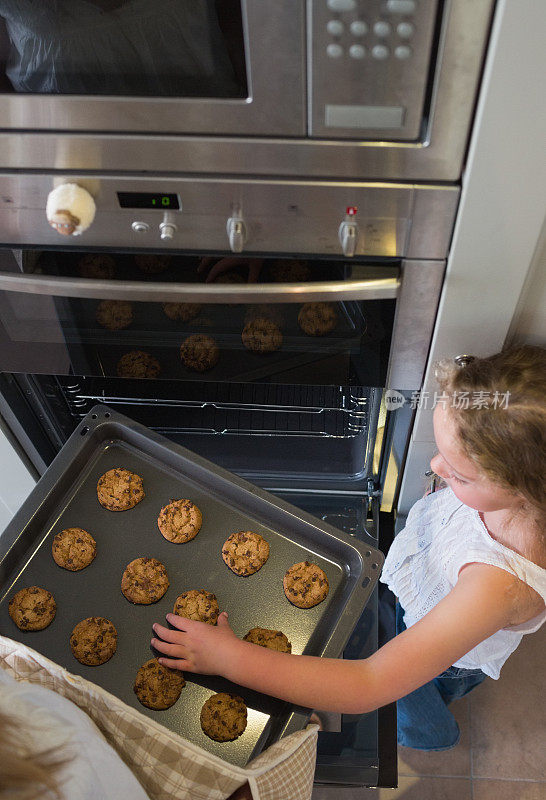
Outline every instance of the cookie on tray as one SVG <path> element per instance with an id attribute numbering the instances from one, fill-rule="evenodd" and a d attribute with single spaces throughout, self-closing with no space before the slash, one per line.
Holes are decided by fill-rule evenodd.
<path id="1" fill-rule="evenodd" d="M 100 477 L 97 486 L 97 495 L 99 503 L 105 508 L 111 511 L 124 511 L 133 508 L 145 497 L 142 478 L 138 475 L 123 468 L 114 468 L 109 470 Z"/>
<path id="2" fill-rule="evenodd" d="M 287 598 L 292 604 L 300 608 L 308 609 L 317 605 L 325 599 L 328 594 L 329 586 L 326 574 L 318 565 L 306 561 L 293 564 L 287 571 L 283 580 L 284 591 Z"/>
<path id="3" fill-rule="evenodd" d="M 85 530 L 77 527 L 69 528 L 63 530 L 54 537 L 52 544 L 52 557 L 59 566 L 71 571 L 78 571 L 83 569 L 89 565 L 95 558 L 97 551 L 96 540 Z"/>
<path id="4" fill-rule="evenodd" d="M 337 327 L 338 315 L 334 305 L 335 304 L 324 302 L 305 303 L 300 310 L 298 316 L 298 323 L 303 332 L 310 336 L 323 336 L 333 331 Z"/>
<path id="5" fill-rule="evenodd" d="M 285 634 L 280 631 L 257 627 L 252 629 L 243 637 L 244 640 L 263 647 L 281 652 L 291 653 L 291 644 Z"/>
<path id="6" fill-rule="evenodd" d="M 113 258 L 107 254 L 95 253 L 88 253 L 81 258 L 79 262 L 79 272 L 81 276 L 85 278 L 102 279 L 110 279 L 114 278 L 115 272 L 115 262 Z"/>
<path id="7" fill-rule="evenodd" d="M 11 598 L 8 608 L 10 617 L 21 631 L 37 631 L 45 629 L 54 619 L 56 612 L 56 603 L 52 594 L 46 589 L 36 586 L 31 586 L 20 590 Z"/>
<path id="8" fill-rule="evenodd" d="M 245 731 L 247 723 L 247 708 L 242 698 L 236 695 L 225 693 L 219 693 L 211 696 L 204 704 L 201 710 L 200 719 L 202 729 L 207 736 L 215 741 L 222 742 L 235 740 Z"/>
<path id="9" fill-rule="evenodd" d="M 249 531 L 240 531 L 230 535 L 222 547 L 222 557 L 227 566 L 237 575 L 246 577 L 260 570 L 267 560 L 269 556 L 270 547 L 267 541 L 257 533 Z"/>
<path id="10" fill-rule="evenodd" d="M 166 568 L 161 562 L 152 557 L 141 557 L 129 562 L 123 574 L 121 584 L 121 591 L 130 602 L 137 604 L 151 604 L 161 599 L 169 587 L 169 581 Z"/>
<path id="11" fill-rule="evenodd" d="M 145 378 L 152 379 L 157 378 L 161 371 L 160 363 L 150 354 L 146 352 L 136 350 L 124 354 L 118 362 L 116 369 L 118 377 L 139 378 Z"/>
<path id="12" fill-rule="evenodd" d="M 115 654 L 117 647 L 117 631 L 112 622 L 104 617 L 94 616 L 80 621 L 74 628 L 70 637 L 70 645 L 73 655 L 80 663 L 91 666 L 97 666 L 105 663 Z"/>
<path id="13" fill-rule="evenodd" d="M 102 300 L 99 304 L 96 311 L 96 321 L 103 327 L 111 331 L 124 329 L 131 325 L 133 318 L 133 307 L 131 303 L 127 301 L 111 300 Z"/>
<path id="14" fill-rule="evenodd" d="M 163 310 L 167 317 L 172 320 L 186 322 L 192 320 L 199 314 L 203 307 L 203 304 L 194 303 L 172 302 L 163 303 Z"/>
<path id="15" fill-rule="evenodd" d="M 273 262 L 270 268 L 271 276 L 275 282 L 300 282 L 307 281 L 310 276 L 310 269 L 305 261 L 293 259 L 281 260 Z"/>
<path id="16" fill-rule="evenodd" d="M 224 284 L 241 284 L 245 283 L 245 280 L 241 274 L 235 271 L 231 270 L 220 274 L 214 279 L 213 283 Z"/>
<path id="17" fill-rule="evenodd" d="M 256 317 L 245 325 L 241 336 L 243 344 L 247 350 L 258 353 L 269 353 L 280 349 L 282 345 L 283 337 L 281 332 L 276 323 L 266 317 Z"/>
<path id="18" fill-rule="evenodd" d="M 181 499 L 177 500 L 172 500 L 169 504 L 162 508 L 158 518 L 158 526 L 160 531 L 164 538 L 173 543 L 185 543 L 193 539 L 198 533 L 202 524 L 202 515 L 200 510 L 190 499 Z"/>
<path id="19" fill-rule="evenodd" d="M 180 616 L 212 625 L 216 624 L 220 612 L 218 602 L 216 597 L 213 593 L 203 590 L 189 590 L 179 595 L 174 604 L 173 613 Z"/>
<path id="20" fill-rule="evenodd" d="M 172 706 L 178 699 L 185 684 L 183 673 L 179 670 L 166 667 L 159 663 L 156 659 L 152 658 L 143 664 L 137 672 L 133 689 L 140 703 L 146 707 L 155 710 L 165 710 Z"/>
<path id="21" fill-rule="evenodd" d="M 219 359 L 219 349 L 217 343 L 212 337 L 202 334 L 196 334 L 188 337 L 184 340 L 181 346 L 180 351 L 181 360 L 188 369 L 199 372 L 207 371 L 213 368 L 217 363 Z"/>
<path id="22" fill-rule="evenodd" d="M 157 254 L 144 254 L 135 255 L 135 263 L 140 271 L 146 274 L 158 274 L 164 271 L 168 268 L 171 257 L 165 254 L 155 255 Z"/>

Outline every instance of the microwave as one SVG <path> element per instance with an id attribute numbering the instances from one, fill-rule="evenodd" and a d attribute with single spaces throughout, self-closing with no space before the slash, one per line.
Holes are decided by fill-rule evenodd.
<path id="1" fill-rule="evenodd" d="M 0 166 L 15 168 L 140 171 L 196 172 L 206 163 L 208 172 L 348 177 L 456 180 L 460 175 L 495 0 L 274 0 L 165 0 L 160 7 L 148 0 L 60 0 L 53 4 L 37 4 L 28 0 L 0 0 Z"/>

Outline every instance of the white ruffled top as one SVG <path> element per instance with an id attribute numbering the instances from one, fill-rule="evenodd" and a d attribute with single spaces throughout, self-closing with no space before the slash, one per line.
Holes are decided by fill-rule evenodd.
<path id="1" fill-rule="evenodd" d="M 450 489 L 446 488 L 419 500 L 411 509 L 404 529 L 396 536 L 387 556 L 380 580 L 385 583 L 398 598 L 405 613 L 404 621 L 408 628 L 427 614 L 456 584 L 460 570 L 466 563 L 475 562 L 489 564 L 501 568 L 528 584 L 546 601 L 546 570 L 496 541 L 490 536 L 477 511 L 462 504 Z M 453 665 L 457 667 L 481 670 L 490 677 L 498 680 L 503 663 L 518 646 L 524 634 L 533 633 L 546 621 L 546 609 L 534 618 L 522 624 L 501 629 L 474 648 Z"/>

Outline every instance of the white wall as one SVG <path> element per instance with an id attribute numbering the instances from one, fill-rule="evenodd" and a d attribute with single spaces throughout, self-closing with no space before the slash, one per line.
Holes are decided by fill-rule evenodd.
<path id="1" fill-rule="evenodd" d="M 6 436 L 0 423 L 0 534 L 31 491 L 35 484 L 35 480 Z"/>
<path id="2" fill-rule="evenodd" d="M 544 294 L 544 270 L 537 267 L 537 275 L 526 282 L 540 239 L 546 205 L 546 109 L 544 101 L 546 2 L 542 0 L 498 0 L 463 185 L 461 199 L 423 390 L 433 394 L 435 389 L 432 364 L 439 359 L 465 353 L 483 356 L 500 350 L 508 336 L 524 285 L 531 295 L 520 318 L 519 332 L 530 339 L 541 336 L 533 328 L 538 315 L 534 310 L 535 299 Z M 403 516 L 423 492 L 423 475 L 435 450 L 431 409 L 421 408 L 417 413 L 399 500 L 399 511 Z"/>

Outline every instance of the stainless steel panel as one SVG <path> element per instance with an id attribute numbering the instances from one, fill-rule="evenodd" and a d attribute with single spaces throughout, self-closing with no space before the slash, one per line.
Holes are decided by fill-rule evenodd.
<path id="1" fill-rule="evenodd" d="M 95 174 L 55 176 L 19 173 L 0 175 L 0 240 L 7 244 L 18 245 L 129 248 L 221 252 L 230 250 L 225 222 L 235 214 L 244 220 L 247 237 L 243 254 L 294 253 L 343 256 L 338 231 L 349 206 L 358 207 L 357 215 L 351 219 L 359 226 L 355 256 L 404 257 L 411 251 L 414 258 L 444 258 L 447 252 L 459 191 L 458 187 L 403 184 L 330 181 L 250 180 L 224 178 L 160 177 L 132 177 Z M 94 224 L 80 236 L 64 238 L 48 225 L 45 214 L 47 196 L 53 186 L 65 180 L 78 182 L 94 195 L 97 209 Z M 160 210 L 120 208 L 116 191 L 177 193 L 180 197 L 181 211 L 168 212 L 178 228 L 171 242 L 162 241 L 159 227 L 164 215 Z M 138 234 L 131 226 L 136 220 L 149 224 L 148 232 Z M 428 210 L 414 219 L 414 207 Z"/>
<path id="2" fill-rule="evenodd" d="M 442 285 L 445 263 L 440 261 L 403 261 L 402 266 L 402 283 L 396 310 L 387 377 L 387 387 L 398 390 L 415 390 L 421 386 L 430 345 Z"/>
<path id="3" fill-rule="evenodd" d="M 214 131 L 219 134 L 194 137 L 175 135 L 148 135 L 96 133 L 92 135 L 59 133 L 61 126 L 53 114 L 48 121 L 56 130 L 51 132 L 32 132 L 31 109 L 27 113 L 25 131 L 0 133 L 0 169 L 83 170 L 126 172 L 143 169 L 157 173 L 217 173 L 247 175 L 394 180 L 438 180 L 451 181 L 459 179 L 467 143 L 493 7 L 495 0 L 448 0 L 431 103 L 432 111 L 424 141 L 415 143 L 385 141 L 357 141 L 258 138 L 249 136 L 254 130 L 243 125 L 237 137 L 229 138 L 224 124 L 215 125 Z M 267 76 L 268 82 L 282 66 L 283 59 L 275 55 L 275 65 Z M 296 74 L 285 81 L 283 90 L 289 91 Z M 268 13 L 268 4 L 261 4 L 272 25 L 275 16 Z M 42 98 L 16 98 L 31 105 Z M 138 130 L 139 119 L 128 131 Z M 1 119 L 11 119 L 5 110 Z"/>
<path id="4" fill-rule="evenodd" d="M 8 94 L 0 95 L 0 118 L 2 127 L 31 130 L 118 131 L 169 133 L 211 133 L 221 130 L 223 134 L 260 134 L 284 136 L 301 136 L 305 134 L 304 48 L 304 0 L 275 0 L 275 13 L 271 13 L 269 5 L 257 0 L 242 0 L 249 93 L 245 99 L 134 98 L 118 97 Z M 168 169 L 174 169 L 172 161 Z"/>

